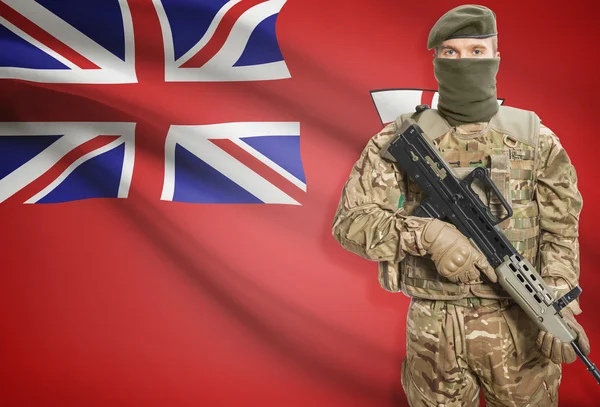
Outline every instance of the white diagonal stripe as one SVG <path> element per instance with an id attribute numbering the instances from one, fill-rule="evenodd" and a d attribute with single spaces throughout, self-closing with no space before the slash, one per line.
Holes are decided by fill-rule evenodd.
<path id="1" fill-rule="evenodd" d="M 198 43 L 196 44 L 175 62 L 175 65 L 180 66 L 186 63 L 189 59 L 200 51 L 210 40 L 214 34 L 217 28 L 224 16 L 233 6 L 242 0 L 231 0 L 222 7 L 215 16 L 213 20 L 205 33 Z"/>
<path id="2" fill-rule="evenodd" d="M 82 164 L 93 158 L 98 156 L 124 143 L 124 141 L 121 137 L 102 147 L 89 152 L 76 160 L 66 169 L 51 183 L 42 190 L 25 202 L 25 203 L 30 204 L 36 203 L 50 193 L 75 170 Z"/>
<path id="3" fill-rule="evenodd" d="M 120 136 L 116 141 L 120 143 L 125 143 L 125 154 L 119 189 L 119 197 L 126 197 L 130 186 L 134 162 L 134 145 L 135 123 L 115 122 L 6 122 L 0 124 L 0 136 L 26 136 L 63 135 L 58 140 L 27 162 L 0 180 L 0 202 L 4 201 L 38 178 L 46 172 L 67 154 L 75 148 L 88 141 L 100 135 L 116 135 Z"/>
<path id="4" fill-rule="evenodd" d="M 231 141 L 238 146 L 247 152 L 251 155 L 258 159 L 270 168 L 305 192 L 306 192 L 306 184 L 300 180 L 266 156 L 261 153 L 248 144 L 242 139 L 232 139 Z"/>
<path id="5" fill-rule="evenodd" d="M 175 148 L 177 143 L 231 180 L 265 203 L 298 204 L 298 202 L 230 155 L 208 140 L 213 139 L 229 139 L 234 140 L 242 136 L 259 135 L 279 135 L 299 128 L 299 123 L 284 123 L 279 130 L 274 123 L 227 123 L 221 124 L 194 126 L 171 126 L 167 138 L 165 149 L 165 178 L 161 200 L 172 200 L 174 195 L 175 173 Z"/>
<path id="6" fill-rule="evenodd" d="M 8 5 L 56 38 L 84 57 L 103 69 L 109 69 L 118 70 L 123 69 L 124 62 L 91 39 L 41 5 L 32 0 L 2 0 Z"/>
<path id="7" fill-rule="evenodd" d="M 231 32 L 224 44 L 214 56 L 203 67 L 203 69 L 210 69 L 216 67 L 232 67 L 239 58 L 244 50 L 253 31 L 263 20 L 279 12 L 287 0 L 271 0 L 254 6 L 241 15 L 232 28 Z"/>
<path id="8" fill-rule="evenodd" d="M 84 134 L 80 133 L 76 135 L 65 135 L 27 162 L 0 180 L 0 202 L 4 201 L 16 193 L 42 175 L 58 162 L 62 157 L 80 145 L 96 137 L 96 134 L 90 133 Z"/>
<path id="9" fill-rule="evenodd" d="M 242 54 L 256 26 L 264 20 L 280 11 L 286 0 L 271 0 L 256 5 L 244 12 L 236 22 L 224 44 L 214 56 L 200 68 L 179 68 L 179 66 L 186 62 L 202 48 L 211 39 L 207 35 L 212 36 L 213 32 L 207 33 L 195 47 L 178 60 L 176 65 L 168 63 L 173 59 L 172 45 L 165 47 L 166 64 L 165 69 L 165 81 L 201 81 L 224 82 L 285 79 L 292 77 L 284 60 L 267 63 L 245 66 L 233 66 Z M 168 22 L 163 9 L 163 14 L 161 26 L 168 27 Z M 173 43 L 170 32 L 165 35 L 165 41 L 169 40 L 168 45 Z M 216 17 L 210 25 L 216 29 L 218 23 Z"/>
<path id="10" fill-rule="evenodd" d="M 62 63 L 68 67 L 74 70 L 79 70 L 80 68 L 72 62 L 63 57 L 62 56 L 43 44 L 32 37 L 11 23 L 7 20 L 0 16 L 0 24 L 4 26 L 15 34 L 32 44 L 49 55 Z M 8 68 L 2 67 L 2 71 Z M 18 69 L 25 69 L 23 68 L 15 68 Z"/>

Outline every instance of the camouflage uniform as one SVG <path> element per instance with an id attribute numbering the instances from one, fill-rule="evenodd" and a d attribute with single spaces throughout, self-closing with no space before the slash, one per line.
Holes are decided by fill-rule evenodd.
<path id="1" fill-rule="evenodd" d="M 468 284 L 454 284 L 439 275 L 421 244 L 421 233 L 428 220 L 409 216 L 423 197 L 422 191 L 399 167 L 379 156 L 382 147 L 393 138 L 397 127 L 408 114 L 387 126 L 370 140 L 353 168 L 343 191 L 333 224 L 333 234 L 343 247 L 367 259 L 379 262 L 379 281 L 387 291 L 401 291 L 412 298 L 407 321 L 407 356 L 403 365 L 402 383 L 412 406 L 477 406 L 481 384 L 489 406 L 556 405 L 561 372 L 560 366 L 541 356 L 534 346 L 538 329 L 500 286 L 479 280 Z M 575 171 L 557 136 L 537 120 L 529 130 L 530 138 L 516 137 L 496 119 L 509 107 L 504 107 L 487 123 L 471 123 L 445 129 L 432 137 L 434 144 L 459 177 L 464 177 L 475 165 L 491 168 L 493 180 L 511 204 L 515 215 L 499 225 L 518 251 L 532 262 L 547 283 L 560 295 L 578 284 L 579 270 L 578 222 L 582 204 Z M 477 190 L 493 212 L 500 206 L 483 190 Z M 577 301 L 569 305 L 576 315 L 581 312 Z M 538 117 L 527 111 L 529 117 Z"/>
<path id="2" fill-rule="evenodd" d="M 509 300 L 499 300 L 474 299 L 471 306 L 450 301 L 440 301 L 412 299 L 407 320 L 407 356 L 402 365 L 402 384 L 412 406 L 479 407 L 479 390 L 481 385 L 488 406 L 552 406 L 558 403 L 558 386 L 561 376 L 561 366 L 540 355 L 534 347 L 538 329 L 522 311 L 520 307 Z"/>

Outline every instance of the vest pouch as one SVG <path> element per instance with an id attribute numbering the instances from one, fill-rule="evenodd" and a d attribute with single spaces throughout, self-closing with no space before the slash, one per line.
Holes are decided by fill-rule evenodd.
<path id="1" fill-rule="evenodd" d="M 513 204 L 513 216 L 500 224 L 502 231 L 518 252 L 532 264 L 536 264 L 537 251 L 539 242 L 539 234 L 540 230 L 539 221 L 539 211 L 537 202 L 531 201 L 525 204 Z"/>
<path id="2" fill-rule="evenodd" d="M 401 291 L 400 277 L 398 268 L 399 264 L 397 264 L 386 262 L 378 262 L 378 279 L 381 287 L 390 292 L 397 292 Z"/>
<path id="3" fill-rule="evenodd" d="M 511 206 L 512 198 L 510 176 L 510 170 L 509 149 L 494 149 L 490 155 L 490 177 L 504 198 Z M 489 191 L 489 205 L 490 211 L 495 217 L 502 218 L 506 216 L 506 210 L 497 196 Z"/>
<path id="4" fill-rule="evenodd" d="M 533 160 L 524 158 L 533 158 L 529 155 L 516 156 L 509 150 L 501 154 L 496 153 L 490 156 L 492 171 L 492 178 L 504 196 L 511 205 L 513 212 L 512 216 L 498 225 L 506 237 L 520 254 L 532 264 L 536 264 L 536 259 L 539 235 L 539 213 L 537 202 L 533 201 Z M 498 284 L 483 284 L 470 287 L 473 294 L 482 298 L 509 298 L 508 293 Z M 503 216 L 505 211 L 500 202 L 493 196 L 490 201 L 490 211 L 497 216 Z M 513 160 L 507 160 L 509 156 L 513 156 Z"/>
<path id="5" fill-rule="evenodd" d="M 469 285 L 456 284 L 443 277 L 438 273 L 434 263 L 429 257 L 408 256 L 400 263 L 402 280 L 402 291 L 407 295 L 414 297 L 438 300 L 443 300 L 460 299 L 466 297 L 469 291 Z"/>
<path id="6" fill-rule="evenodd" d="M 513 216 L 499 225 L 508 239 L 519 253 L 534 265 L 536 260 L 540 228 L 539 227 L 539 213 L 538 204 L 534 199 L 535 184 L 534 175 L 534 151 L 530 148 L 516 148 L 508 151 L 510 156 L 509 183 L 510 202 L 512 202 Z"/>

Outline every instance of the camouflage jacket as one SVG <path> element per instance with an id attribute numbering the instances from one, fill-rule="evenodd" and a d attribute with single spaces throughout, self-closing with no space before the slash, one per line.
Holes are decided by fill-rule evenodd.
<path id="1" fill-rule="evenodd" d="M 390 265 L 397 264 L 408 256 L 427 256 L 421 244 L 421 231 L 428 220 L 411 216 L 400 203 L 406 195 L 407 181 L 404 173 L 397 165 L 382 158 L 379 153 L 383 147 L 395 134 L 396 124 L 392 122 L 370 140 L 352 169 L 348 180 L 344 186 L 333 224 L 333 235 L 344 248 L 367 259 Z M 537 177 L 533 196 L 539 210 L 539 236 L 536 255 L 538 271 L 559 296 L 578 284 L 579 268 L 578 223 L 583 201 L 577 187 L 576 172 L 558 138 L 550 129 L 541 124 L 537 148 L 537 158 L 534 170 Z M 472 125 L 457 126 L 453 134 L 468 134 Z M 569 305 L 577 315 L 581 312 L 577 301 Z"/>

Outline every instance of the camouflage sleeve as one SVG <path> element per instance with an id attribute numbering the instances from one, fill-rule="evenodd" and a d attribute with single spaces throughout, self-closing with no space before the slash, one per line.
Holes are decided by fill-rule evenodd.
<path id="1" fill-rule="evenodd" d="M 421 255 L 426 253 L 421 244 L 421 232 L 428 220 L 404 215 L 404 209 L 399 208 L 399 203 L 406 193 L 402 173 L 394 164 L 382 158 L 379 154 L 382 148 L 394 135 L 396 126 L 393 122 L 372 138 L 365 147 L 359 159 L 354 165 L 343 189 L 342 194 L 333 223 L 332 231 L 335 238 L 344 248 L 369 260 L 380 261 L 398 262 L 404 258 L 406 254 Z"/>
<path id="2" fill-rule="evenodd" d="M 565 150 L 561 145 L 558 137 L 546 127 L 541 126 L 537 175 L 538 181 L 536 191 L 540 217 L 539 271 L 543 278 L 555 291 L 559 297 L 578 284 L 580 270 L 579 263 L 578 225 L 582 204 L 582 198 L 577 187 L 577 177 L 576 172 Z M 569 305 L 575 314 L 580 314 L 581 310 L 578 301 Z"/>

